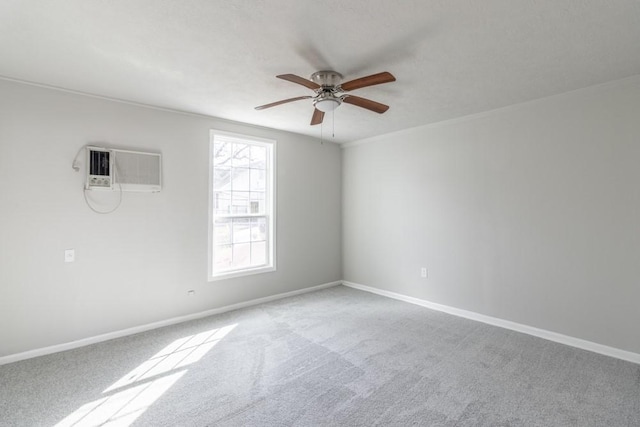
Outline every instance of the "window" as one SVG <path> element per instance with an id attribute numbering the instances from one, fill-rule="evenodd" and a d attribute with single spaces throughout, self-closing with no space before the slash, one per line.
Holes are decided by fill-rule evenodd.
<path id="1" fill-rule="evenodd" d="M 209 273 L 210 280 L 220 279 L 275 270 L 274 189 L 274 157 L 275 141 L 243 136 L 241 135 L 212 131 L 211 136 L 210 212 L 209 253 L 210 264 Z"/>

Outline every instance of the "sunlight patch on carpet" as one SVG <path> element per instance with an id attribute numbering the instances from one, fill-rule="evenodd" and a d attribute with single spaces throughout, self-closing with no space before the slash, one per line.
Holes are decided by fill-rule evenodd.
<path id="1" fill-rule="evenodd" d="M 104 396 L 82 406 L 57 424 L 56 427 L 129 426 L 189 370 L 184 368 L 197 362 L 238 325 L 234 324 L 227 326 L 207 331 L 178 339 L 144 362 L 103 391 Z"/>

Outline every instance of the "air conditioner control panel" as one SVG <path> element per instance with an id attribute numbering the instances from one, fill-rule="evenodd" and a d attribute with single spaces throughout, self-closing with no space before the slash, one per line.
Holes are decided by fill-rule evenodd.
<path id="1" fill-rule="evenodd" d="M 88 180 L 89 184 L 90 187 L 109 188 L 111 187 L 111 180 L 109 176 L 100 176 L 90 175 Z"/>

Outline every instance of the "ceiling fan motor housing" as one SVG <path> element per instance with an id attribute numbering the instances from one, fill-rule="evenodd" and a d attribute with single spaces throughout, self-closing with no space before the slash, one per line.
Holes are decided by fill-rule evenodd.
<path id="1" fill-rule="evenodd" d="M 342 83 L 343 77 L 340 73 L 333 71 L 329 70 L 325 70 L 316 72 L 311 75 L 311 80 L 319 85 L 324 87 L 328 86 L 335 87 Z"/>

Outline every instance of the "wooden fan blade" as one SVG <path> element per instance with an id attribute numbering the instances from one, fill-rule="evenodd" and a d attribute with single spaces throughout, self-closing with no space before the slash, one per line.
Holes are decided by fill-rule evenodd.
<path id="1" fill-rule="evenodd" d="M 311 121 L 310 125 L 315 125 L 320 124 L 323 122 L 323 118 L 325 113 L 317 109 L 314 109 L 314 112 Z"/>
<path id="2" fill-rule="evenodd" d="M 291 74 L 282 74 L 275 77 L 285 80 L 302 85 L 310 89 L 315 90 L 321 87 L 321 86 L 314 82 L 304 78 Z"/>
<path id="3" fill-rule="evenodd" d="M 344 98 L 342 102 L 350 104 L 373 111 L 377 113 L 381 114 L 385 112 L 389 109 L 389 106 L 367 99 L 355 96 L 349 95 Z"/>
<path id="4" fill-rule="evenodd" d="M 297 97 L 283 100 L 260 106 L 254 108 L 257 110 L 260 110 L 268 108 L 287 103 L 297 101 L 299 100 L 312 98 L 312 96 L 300 96 L 302 97 Z"/>
<path id="5" fill-rule="evenodd" d="M 364 77 L 349 81 L 345 83 L 341 84 L 341 88 L 345 91 L 350 91 L 361 88 L 380 84 L 392 82 L 396 80 L 392 73 L 387 72 L 380 73 Z"/>

